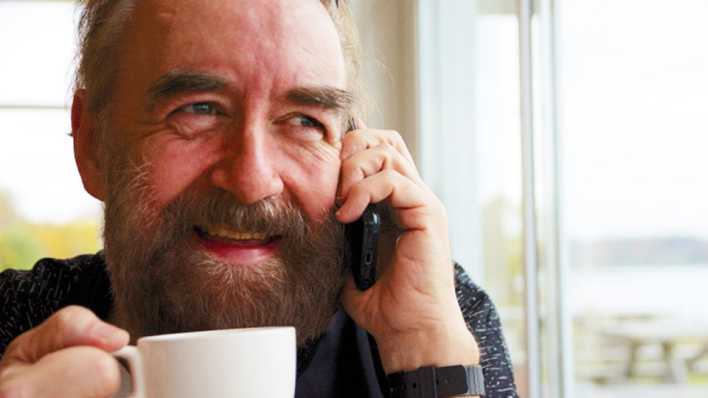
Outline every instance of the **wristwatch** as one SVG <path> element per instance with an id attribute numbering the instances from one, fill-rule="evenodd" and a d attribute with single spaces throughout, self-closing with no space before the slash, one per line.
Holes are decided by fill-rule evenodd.
<path id="1" fill-rule="evenodd" d="M 394 373 L 387 377 L 389 388 L 389 397 L 394 398 L 439 398 L 457 396 L 485 396 L 484 380 L 481 366 L 467 366 L 457 365 L 445 367 L 423 367 L 414 371 Z"/>

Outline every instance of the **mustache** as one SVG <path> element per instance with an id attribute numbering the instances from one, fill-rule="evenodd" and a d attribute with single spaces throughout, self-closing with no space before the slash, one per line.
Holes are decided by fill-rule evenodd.
<path id="1" fill-rule="evenodd" d="M 192 233 L 195 227 L 224 227 L 236 230 L 263 234 L 267 236 L 282 236 L 290 238 L 305 237 L 311 233 L 311 226 L 302 210 L 289 201 L 285 201 L 282 197 L 275 197 L 267 198 L 251 204 L 245 205 L 236 202 L 231 194 L 225 191 L 197 195 L 195 192 L 186 192 L 174 200 L 165 210 L 166 218 L 176 225 L 173 226 L 182 233 Z"/>

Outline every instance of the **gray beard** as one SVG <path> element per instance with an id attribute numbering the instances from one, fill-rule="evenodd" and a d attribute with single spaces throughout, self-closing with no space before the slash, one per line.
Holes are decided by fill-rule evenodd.
<path id="1" fill-rule="evenodd" d="M 343 228 L 330 213 L 325 221 L 317 224 L 308 222 L 303 212 L 291 203 L 278 199 L 269 199 L 247 206 L 237 205 L 228 192 L 220 191 L 199 194 L 189 189 L 162 210 L 151 204 L 151 191 L 146 178 L 150 165 L 146 163 L 137 167 L 110 167 L 120 171 L 108 176 L 110 190 L 106 199 L 104 232 L 105 254 L 114 292 L 114 306 L 111 318 L 118 325 L 127 329 L 134 339 L 149 335 L 206 330 L 268 326 L 295 326 L 299 346 L 322 335 L 337 308 L 345 272 L 342 253 Z M 278 244 L 277 255 L 262 264 L 241 267 L 222 263 L 196 246 L 194 225 L 222 225 L 237 229 L 261 232 L 282 237 Z"/>

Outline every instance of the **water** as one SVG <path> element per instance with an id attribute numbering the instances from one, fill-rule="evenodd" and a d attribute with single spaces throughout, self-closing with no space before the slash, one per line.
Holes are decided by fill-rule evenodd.
<path id="1" fill-rule="evenodd" d="M 572 271 L 569 276 L 571 312 L 575 315 L 586 315 L 592 313 L 601 313 L 607 315 L 657 315 L 687 317 L 708 320 L 708 265 L 668 265 L 664 266 L 636 266 L 596 267 L 579 271 Z"/>

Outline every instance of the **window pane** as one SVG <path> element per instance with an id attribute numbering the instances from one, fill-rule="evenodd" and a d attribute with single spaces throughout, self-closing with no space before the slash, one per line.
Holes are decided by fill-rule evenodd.
<path id="1" fill-rule="evenodd" d="M 708 2 L 701 0 L 654 1 L 638 0 L 563 0 L 561 9 L 559 42 L 560 68 L 560 118 L 564 144 L 566 230 L 571 274 L 570 298 L 575 319 L 575 354 L 578 397 L 613 396 L 696 397 L 708 395 L 708 329 L 705 318 L 705 282 L 708 278 L 708 189 L 705 177 L 708 121 L 705 116 L 708 103 L 708 53 L 705 49 L 705 39 L 708 35 Z"/>
<path id="2" fill-rule="evenodd" d="M 485 279 L 482 284 L 490 293 L 497 304 L 514 364 L 518 387 L 523 396 L 526 388 L 525 362 L 526 358 L 523 260 L 522 256 L 521 165 L 519 101 L 518 20 L 512 9 L 510 13 L 486 13 L 475 16 L 475 35 L 473 53 L 478 68 L 472 74 L 474 81 L 474 101 L 469 105 L 475 120 L 474 125 L 478 149 L 476 153 L 478 167 L 479 209 L 475 209 L 474 218 L 482 217 L 482 248 Z"/>
<path id="3" fill-rule="evenodd" d="M 1 1 L 0 6 L 0 54 L 4 54 L 0 63 L 0 106 L 9 104 L 56 105 L 64 105 L 71 94 L 69 90 L 72 73 L 72 63 L 75 45 L 74 2 L 66 1 L 38 2 L 22 1 Z"/>
<path id="4" fill-rule="evenodd" d="M 478 2 L 462 1 L 419 2 L 419 43 L 420 125 L 421 169 L 427 182 L 444 203 L 450 216 L 449 226 L 453 257 L 465 266 L 475 282 L 484 287 L 496 304 L 510 351 L 517 385 L 522 397 L 527 395 L 526 356 L 523 264 L 522 259 L 520 134 L 519 97 L 518 23 L 513 2 L 495 0 Z"/>
<path id="5" fill-rule="evenodd" d="M 20 215 L 36 222 L 64 222 L 82 216 L 96 216 L 99 206 L 84 190 L 74 160 L 72 139 L 68 135 L 70 128 L 68 111 L 58 110 L 0 110 L 0 171 L 0 189 L 9 194 Z"/>
<path id="6" fill-rule="evenodd" d="M 100 204 L 84 192 L 73 158 L 72 139 L 66 134 L 69 130 L 69 112 L 62 110 L 0 110 L 0 271 L 5 267 L 28 267 L 41 257 L 47 256 L 63 258 L 96 251 L 99 247 Z"/>

